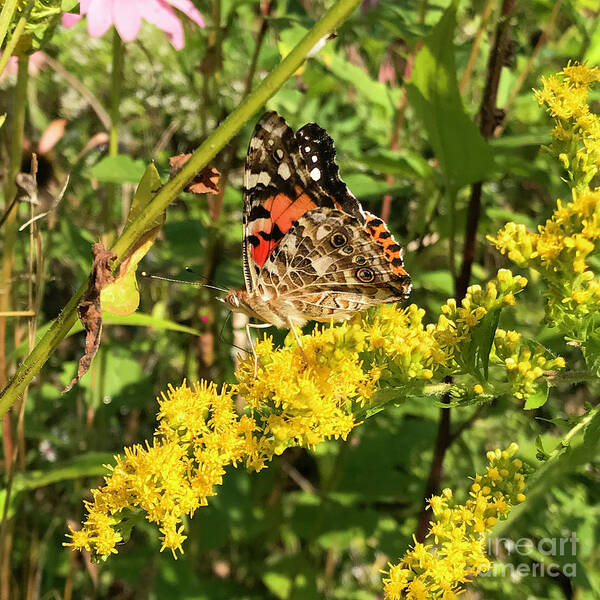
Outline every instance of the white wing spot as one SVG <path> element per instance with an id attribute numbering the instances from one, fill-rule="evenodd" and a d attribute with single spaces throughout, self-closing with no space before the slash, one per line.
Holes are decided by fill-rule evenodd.
<path id="1" fill-rule="evenodd" d="M 310 171 L 310 175 L 313 180 L 317 181 L 320 179 L 321 175 L 321 174 L 320 170 L 316 167 Z"/>
<path id="2" fill-rule="evenodd" d="M 289 166 L 284 162 L 282 162 L 279 166 L 278 170 L 278 174 L 282 179 L 286 180 L 290 177 L 291 173 Z"/>
<path id="3" fill-rule="evenodd" d="M 312 158 L 312 162 L 315 163 L 318 161 L 318 157 L 315 155 L 313 155 Z"/>
<path id="4" fill-rule="evenodd" d="M 266 186 L 270 184 L 271 180 L 271 179 L 269 175 L 266 171 L 262 171 L 258 176 L 257 180 L 257 184 L 262 184 Z"/>
<path id="5" fill-rule="evenodd" d="M 309 153 L 311 149 L 310 146 L 305 146 L 305 152 L 308 153 Z"/>
<path id="6" fill-rule="evenodd" d="M 282 149 L 277 149 L 275 152 L 276 155 L 279 160 L 283 159 L 284 155 L 284 153 Z"/>

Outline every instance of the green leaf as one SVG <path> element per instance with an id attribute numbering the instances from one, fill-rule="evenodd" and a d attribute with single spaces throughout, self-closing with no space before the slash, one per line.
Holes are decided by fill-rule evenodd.
<path id="1" fill-rule="evenodd" d="M 549 384 L 545 381 L 543 381 L 538 383 L 537 391 L 533 394 L 527 397 L 524 407 L 525 410 L 531 410 L 536 409 L 544 405 L 548 399 L 549 389 Z"/>
<path id="2" fill-rule="evenodd" d="M 500 307 L 487 313 L 484 317 L 473 330 L 472 335 L 471 345 L 476 347 L 477 355 L 477 367 L 482 369 L 485 380 L 488 380 L 489 362 L 489 358 L 496 330 L 498 326 L 501 311 Z"/>
<path id="3" fill-rule="evenodd" d="M 582 345 L 582 349 L 586 363 L 588 369 L 600 377 L 600 328 L 593 328 L 587 334 L 585 341 Z M 593 319 L 594 322 L 592 326 L 593 327 L 595 326 L 595 319 Z"/>
<path id="4" fill-rule="evenodd" d="M 138 264 L 151 248 L 166 218 L 164 214 L 155 220 L 147 231 L 141 237 L 128 257 L 121 263 L 118 275 L 114 282 L 105 287 L 101 293 L 101 305 L 103 310 L 118 316 L 127 316 L 135 312 L 139 305 L 140 297 L 136 277 L 136 272 Z M 161 187 L 161 180 L 154 164 L 149 164 L 139 184 L 134 197 L 127 220 L 127 225 L 133 222 L 143 211 L 150 202 L 155 194 Z"/>
<path id="5" fill-rule="evenodd" d="M 119 155 L 115 156 L 108 156 L 104 158 L 92 168 L 90 172 L 91 176 L 101 182 L 122 184 L 127 183 L 136 183 L 143 177 L 146 170 L 144 161 L 140 160 L 133 160 L 129 155 Z"/>
<path id="6" fill-rule="evenodd" d="M 152 315 L 141 313 L 137 313 L 127 316 L 116 316 L 109 313 L 103 315 L 103 326 L 112 325 L 146 327 L 158 330 L 168 330 L 196 336 L 200 336 L 201 332 L 196 329 L 182 325 L 173 321 L 156 317 Z M 14 351 L 10 356 L 11 360 L 26 355 L 28 351 L 28 343 L 25 339 Z M 42 338 L 51 326 L 53 322 L 49 322 L 40 327 L 37 332 L 36 341 Z M 74 325 L 66 337 L 69 337 L 83 331 L 83 326 L 79 320 Z"/>
<path id="7" fill-rule="evenodd" d="M 106 468 L 102 465 L 114 462 L 113 454 L 100 452 L 88 452 L 65 462 L 49 466 L 42 470 L 36 470 L 15 474 L 9 506 L 8 517 L 13 513 L 18 501 L 18 497 L 21 492 L 28 491 L 62 481 L 84 477 L 99 476 L 106 474 Z M 4 514 L 4 506 L 6 499 L 6 489 L 1 489 L 0 494 L 0 514 Z"/>
<path id="8" fill-rule="evenodd" d="M 150 163 L 145 170 L 137 188 L 130 208 L 126 223 L 127 226 L 134 221 L 144 210 L 151 201 L 154 196 L 160 188 L 162 184 L 159 174 L 154 163 Z M 154 222 L 148 229 L 150 229 L 163 223 L 164 219 L 157 218 Z"/>
<path id="9" fill-rule="evenodd" d="M 347 61 L 338 54 L 335 54 L 332 59 L 328 61 L 328 66 L 331 72 L 339 78 L 355 87 L 357 92 L 367 100 L 383 109 L 386 115 L 391 117 L 394 113 L 394 104 L 388 87 L 384 84 L 374 80 L 361 68 Z"/>
<path id="10" fill-rule="evenodd" d="M 485 178 L 493 170 L 493 159 L 491 149 L 483 138 L 474 122 L 465 112 L 457 83 L 453 39 L 456 22 L 456 10 L 453 4 L 447 9 L 442 18 L 424 42 L 416 60 L 411 81 L 407 88 L 408 99 L 427 130 L 429 140 L 440 163 L 447 185 L 453 189 Z"/>

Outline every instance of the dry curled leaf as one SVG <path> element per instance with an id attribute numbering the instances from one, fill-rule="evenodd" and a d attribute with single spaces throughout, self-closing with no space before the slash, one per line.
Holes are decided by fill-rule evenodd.
<path id="1" fill-rule="evenodd" d="M 207 167 L 194 177 L 195 178 L 183 189 L 187 192 L 198 194 L 219 194 L 219 186 L 220 172 L 216 169 L 212 167 Z M 175 176 L 182 168 L 192 155 L 188 153 L 171 157 L 169 161 L 171 178 Z"/>
<path id="2" fill-rule="evenodd" d="M 114 279 L 110 263 L 117 258 L 115 254 L 105 248 L 101 242 L 94 244 L 92 249 L 93 263 L 89 279 L 89 285 L 80 302 L 77 310 L 79 318 L 86 330 L 85 351 L 79 362 L 77 374 L 62 393 L 68 392 L 81 378 L 88 370 L 94 357 L 98 350 L 100 345 L 102 329 L 102 312 L 100 300 L 100 295 L 103 288 L 113 282 Z"/>

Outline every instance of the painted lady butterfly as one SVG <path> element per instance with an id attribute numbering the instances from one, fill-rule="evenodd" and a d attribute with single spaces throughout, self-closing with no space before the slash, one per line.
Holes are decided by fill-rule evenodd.
<path id="1" fill-rule="evenodd" d="M 245 289 L 229 291 L 223 300 L 232 311 L 242 312 L 261 321 L 280 327 L 302 326 L 308 321 L 347 320 L 355 313 L 374 305 L 406 300 L 411 290 L 410 278 L 403 265 L 402 251 L 381 219 L 363 210 L 359 202 L 339 177 L 333 141 L 325 131 L 313 122 L 294 132 L 276 112 L 268 112 L 260 119 L 251 138 L 245 166 L 244 187 L 244 239 L 243 248 Z"/>

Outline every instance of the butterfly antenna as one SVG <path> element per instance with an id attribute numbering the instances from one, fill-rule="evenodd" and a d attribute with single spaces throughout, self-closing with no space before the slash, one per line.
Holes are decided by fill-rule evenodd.
<path id="1" fill-rule="evenodd" d="M 227 294 L 228 290 L 219 287 L 215 285 L 208 284 L 203 282 L 188 281 L 160 276 L 150 274 L 144 271 L 140 273 L 140 277 L 141 276 L 148 279 L 160 280 L 169 282 L 174 283 L 190 285 L 194 287 L 214 289 L 215 290 Z"/>

